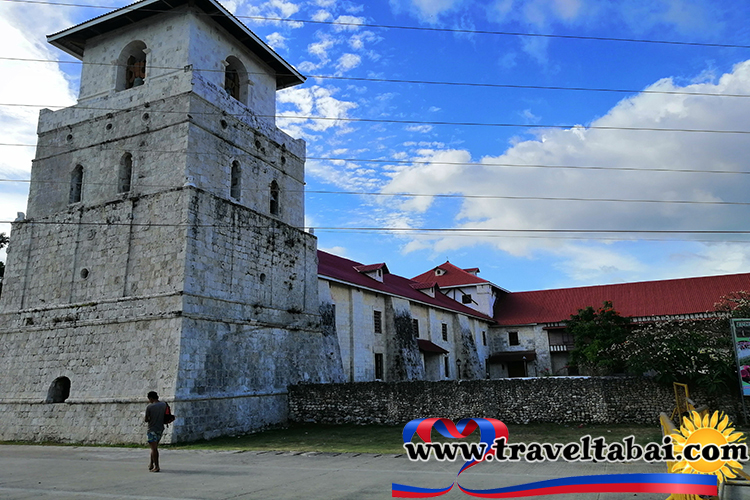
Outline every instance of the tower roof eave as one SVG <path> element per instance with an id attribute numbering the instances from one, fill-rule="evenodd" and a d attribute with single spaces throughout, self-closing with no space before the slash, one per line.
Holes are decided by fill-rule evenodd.
<path id="1" fill-rule="evenodd" d="M 287 62 L 225 8 L 215 0 L 144 0 L 118 9 L 62 31 L 47 36 L 47 42 L 80 60 L 83 58 L 86 41 L 91 38 L 168 11 L 189 3 L 198 7 L 229 33 L 276 72 L 276 89 L 279 90 L 303 83 L 306 78 Z"/>

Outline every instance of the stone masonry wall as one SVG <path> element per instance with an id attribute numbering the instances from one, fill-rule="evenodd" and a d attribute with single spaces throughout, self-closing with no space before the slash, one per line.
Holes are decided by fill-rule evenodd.
<path id="1" fill-rule="evenodd" d="M 670 413 L 674 407 L 674 396 L 672 390 L 647 379 L 608 377 L 551 377 L 547 378 L 503 379 L 498 380 L 382 383 L 373 382 L 319 385 L 300 385 L 289 387 L 290 420 L 298 422 L 376 424 L 401 424 L 417 418 L 442 417 L 454 420 L 476 417 L 495 418 L 510 424 L 524 424 L 533 422 L 576 423 L 634 423 L 653 424 L 658 421 L 660 412 Z M 690 394 L 696 404 L 707 404 L 711 410 L 723 410 L 735 421 L 742 411 L 736 408 L 738 402 L 730 397 L 710 398 L 702 393 Z"/>

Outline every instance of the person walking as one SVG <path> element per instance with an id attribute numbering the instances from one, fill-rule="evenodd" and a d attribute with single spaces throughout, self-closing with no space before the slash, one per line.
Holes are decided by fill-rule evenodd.
<path id="1" fill-rule="evenodd" d="M 145 422 L 148 423 L 147 440 L 151 450 L 150 455 L 149 471 L 154 472 L 160 472 L 159 457 L 158 446 L 164 431 L 164 420 L 167 407 L 167 403 L 159 400 L 158 394 L 154 391 L 150 391 L 147 396 L 149 403 L 146 409 L 145 416 Z"/>

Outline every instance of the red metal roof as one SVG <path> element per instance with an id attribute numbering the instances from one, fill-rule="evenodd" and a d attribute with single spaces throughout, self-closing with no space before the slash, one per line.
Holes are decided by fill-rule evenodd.
<path id="1" fill-rule="evenodd" d="M 446 261 L 446 263 L 442 264 L 431 270 L 412 278 L 413 281 L 423 282 L 436 281 L 439 286 L 443 288 L 454 286 L 491 283 Z M 446 273 L 439 276 L 435 275 L 435 269 L 441 269 Z M 478 273 L 478 268 L 471 268 L 476 269 Z"/>
<path id="2" fill-rule="evenodd" d="M 424 339 L 417 339 L 419 348 L 421 351 L 433 354 L 446 354 L 450 352 L 428 340 Z"/>
<path id="3" fill-rule="evenodd" d="M 499 297 L 495 305 L 494 318 L 501 325 L 521 325 L 539 323 L 550 323 L 564 321 L 579 310 L 589 306 L 598 307 L 606 301 L 611 301 L 614 307 L 622 316 L 633 317 L 671 316 L 703 313 L 713 311 L 716 303 L 723 296 L 735 291 L 750 291 L 750 273 L 742 274 L 643 282 L 537 291 L 509 293 Z"/>
<path id="4" fill-rule="evenodd" d="M 413 282 L 409 285 L 413 288 L 417 290 L 428 289 L 433 287 L 437 285 L 437 283 L 433 281 L 431 282 Z"/>
<path id="5" fill-rule="evenodd" d="M 363 265 L 355 266 L 355 270 L 361 273 L 366 273 L 378 270 L 382 268 L 384 273 L 389 273 L 388 269 L 385 263 L 379 263 L 377 264 Z"/>
<path id="6" fill-rule="evenodd" d="M 492 318 L 463 305 L 439 292 L 433 297 L 414 289 L 411 285 L 415 282 L 406 278 L 392 274 L 383 275 L 383 282 L 376 281 L 358 272 L 355 268 L 363 264 L 318 250 L 318 255 L 319 262 L 318 269 L 318 274 L 323 277 L 327 277 L 365 288 L 375 290 L 451 310 L 470 316 L 492 321 Z"/>

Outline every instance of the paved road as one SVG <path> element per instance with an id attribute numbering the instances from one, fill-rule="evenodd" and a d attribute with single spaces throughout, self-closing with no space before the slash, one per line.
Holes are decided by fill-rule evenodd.
<path id="1" fill-rule="evenodd" d="M 147 472 L 148 451 L 144 449 L 0 445 L 0 499 L 70 500 L 107 499 L 139 500 L 320 499 L 391 499 L 391 482 L 431 488 L 447 487 L 453 481 L 460 466 L 458 462 L 410 462 L 405 456 L 361 454 L 191 451 L 185 450 L 162 450 L 162 472 L 155 474 Z M 461 475 L 461 485 L 474 489 L 494 488 L 560 477 L 590 474 L 665 472 L 664 466 L 643 463 L 586 465 L 550 462 L 541 465 L 492 463 L 474 467 Z M 664 500 L 668 495 L 630 494 L 555 495 L 546 498 L 558 500 L 591 499 Z M 442 499 L 472 499 L 455 488 Z"/>

